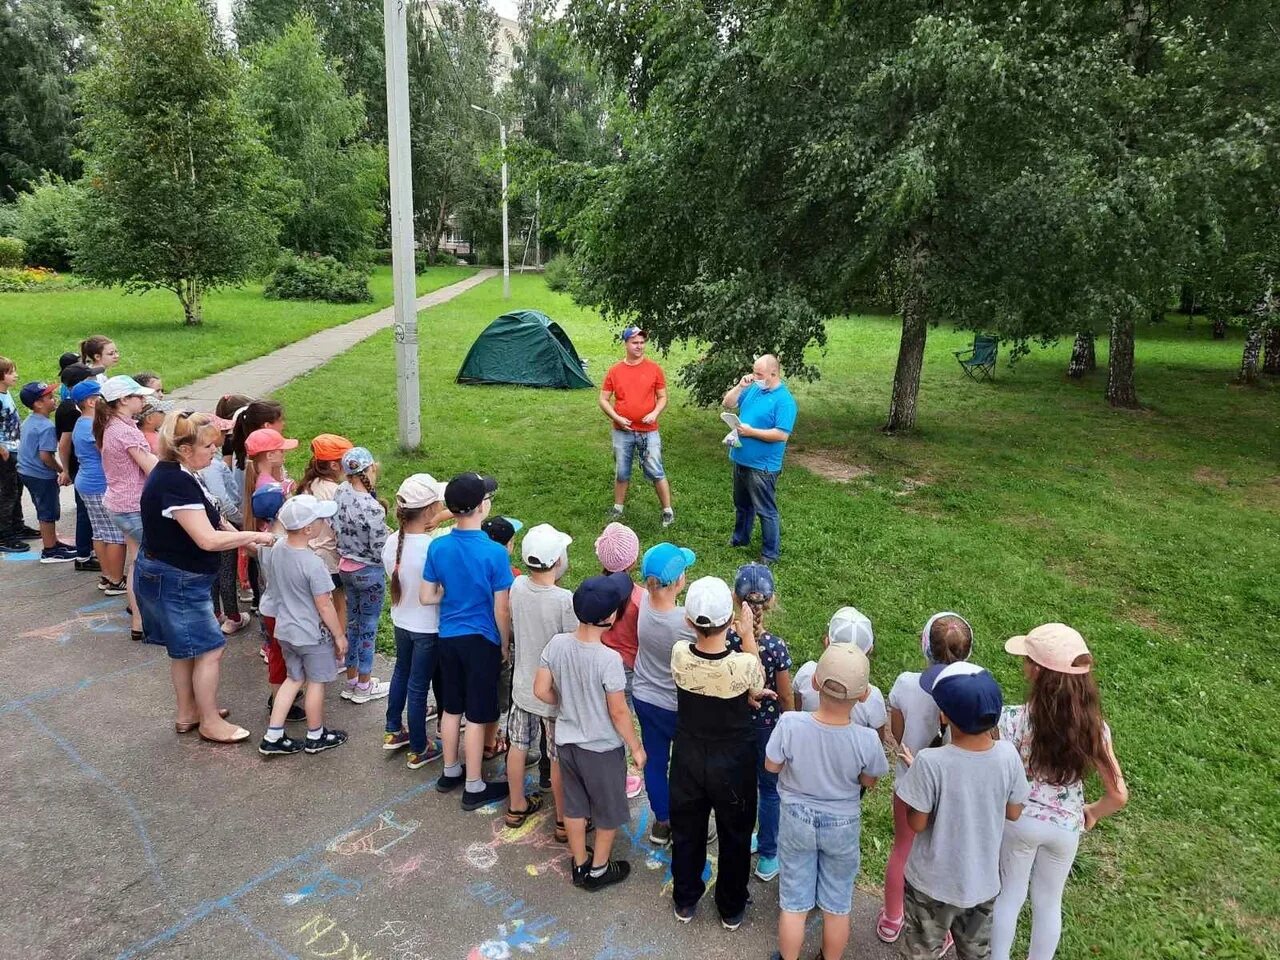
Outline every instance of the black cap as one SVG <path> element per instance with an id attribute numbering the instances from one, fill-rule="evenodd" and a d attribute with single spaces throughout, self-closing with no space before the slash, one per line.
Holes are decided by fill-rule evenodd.
<path id="1" fill-rule="evenodd" d="M 79 362 L 81 358 L 78 353 L 67 351 L 60 355 L 59 364 L 60 369 L 64 369 L 70 365 Z"/>
<path id="2" fill-rule="evenodd" d="M 91 367 L 81 362 L 75 361 L 63 367 L 60 374 L 60 379 L 63 385 L 70 388 L 83 381 L 104 372 L 102 367 Z"/>
<path id="3" fill-rule="evenodd" d="M 481 529 L 495 542 L 503 546 L 507 546 L 515 536 L 516 530 L 510 521 L 506 517 L 497 516 L 488 518 L 481 524 Z"/>
<path id="4" fill-rule="evenodd" d="M 594 576 L 584 580 L 574 592 L 573 597 L 574 611 L 580 622 L 599 626 L 611 616 L 620 611 L 631 595 L 633 582 L 626 572 L 618 572 L 611 574 Z"/>
<path id="5" fill-rule="evenodd" d="M 464 473 L 454 477 L 447 484 L 444 497 L 446 506 L 453 514 L 467 514 L 479 507 L 486 497 L 497 491 L 499 485 L 494 478 L 476 473 Z"/>

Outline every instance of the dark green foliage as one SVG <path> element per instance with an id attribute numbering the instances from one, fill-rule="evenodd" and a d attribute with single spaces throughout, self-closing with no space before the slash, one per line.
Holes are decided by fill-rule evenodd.
<path id="1" fill-rule="evenodd" d="M 351 303 L 372 301 L 373 297 L 369 289 L 368 276 L 365 272 L 345 266 L 331 256 L 306 256 L 288 255 L 283 256 L 264 287 L 264 296 L 271 299 L 327 301 L 333 303 Z"/>
<path id="2" fill-rule="evenodd" d="M 30 191 L 19 195 L 14 206 L 14 233 L 27 244 L 27 263 L 59 271 L 69 271 L 72 266 L 71 234 L 81 193 L 80 188 L 46 172 Z"/>
<path id="3" fill-rule="evenodd" d="M 552 258 L 544 267 L 544 278 L 548 287 L 553 291 L 562 292 L 569 291 L 573 277 L 573 268 L 571 258 L 567 255 L 561 254 Z"/>
<path id="4" fill-rule="evenodd" d="M 0 236 L 0 268 L 16 268 L 24 265 L 26 257 L 26 244 L 20 239 L 16 237 Z"/>

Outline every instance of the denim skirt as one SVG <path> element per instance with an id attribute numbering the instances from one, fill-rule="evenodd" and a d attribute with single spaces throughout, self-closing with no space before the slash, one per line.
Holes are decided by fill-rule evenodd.
<path id="1" fill-rule="evenodd" d="M 212 589 L 218 574 L 204 574 L 183 570 L 140 553 L 136 561 L 133 578 L 133 588 L 143 623 L 144 632 L 149 642 L 165 646 L 171 659 L 190 659 L 223 647 L 226 642 L 213 612 Z"/>

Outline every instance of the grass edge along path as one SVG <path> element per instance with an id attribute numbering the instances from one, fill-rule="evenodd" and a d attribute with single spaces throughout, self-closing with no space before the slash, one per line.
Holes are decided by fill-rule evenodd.
<path id="1" fill-rule="evenodd" d="M 768 625 L 787 641 L 797 665 L 817 652 L 827 616 L 845 602 L 859 607 L 876 625 L 873 679 L 886 692 L 900 670 L 918 669 L 920 624 L 936 609 L 958 609 L 975 625 L 975 660 L 994 671 L 1011 703 L 1025 699 L 1019 663 L 1002 652 L 1003 639 L 1043 621 L 1066 620 L 1081 629 L 1097 656 L 1104 706 L 1131 789 L 1131 807 L 1084 838 L 1066 893 L 1062 958 L 1272 957 L 1280 908 L 1280 762 L 1275 636 L 1280 636 L 1280 482 L 1273 454 L 1280 446 L 1274 392 L 1232 386 L 1240 338 L 1214 343 L 1200 320 L 1143 327 L 1137 346 L 1142 413 L 1111 412 L 1100 395 L 1105 366 L 1081 385 L 1064 378 L 1070 343 L 1033 354 L 1011 369 L 1002 361 L 994 385 L 969 385 L 950 357 L 971 335 L 931 330 L 922 385 L 920 431 L 904 439 L 879 435 L 897 344 L 897 324 L 874 316 L 833 321 L 828 351 L 814 356 L 824 379 L 794 386 L 801 414 L 780 491 L 784 525 L 778 607 Z M 391 334 L 383 332 L 281 390 L 291 437 L 336 430 L 373 450 L 385 467 L 379 493 L 389 499 L 405 474 L 423 469 L 442 479 L 464 468 L 493 472 L 501 483 L 495 508 L 529 523 L 552 522 L 573 535 L 569 586 L 597 570 L 592 548 L 611 498 L 608 434 L 591 390 L 563 392 L 455 385 L 456 370 L 475 336 L 499 313 L 522 307 L 541 308 L 567 329 L 597 382 L 620 353 L 610 328 L 535 278 L 516 278 L 507 302 L 494 280 L 421 315 L 424 446 L 418 455 L 396 451 Z M 752 554 L 727 548 L 731 514 L 728 470 L 715 411 L 689 407 L 678 388 L 662 421 L 664 454 L 675 497 L 677 525 L 663 532 L 651 489 L 635 482 L 626 515 L 645 547 L 665 538 L 694 548 L 700 557 L 691 574 L 727 577 Z M 890 780 L 870 794 L 864 813 L 862 887 L 878 886 L 891 839 Z M 846 483 L 797 468 L 802 457 L 829 474 L 844 470 Z M 672 379 L 684 354 L 662 360 Z"/>
<path id="2" fill-rule="evenodd" d="M 264 299 L 261 284 L 217 290 L 207 296 L 202 326 L 185 327 L 177 298 L 165 290 L 132 295 L 115 288 L 87 288 L 44 292 L 0 293 L 0 354 L 17 362 L 20 382 L 57 379 L 58 358 L 63 351 L 78 349 L 79 342 L 89 335 L 101 334 L 115 339 L 122 358 L 117 372 L 132 375 L 147 369 L 160 374 L 168 391 L 269 353 L 315 333 L 379 311 L 392 303 L 391 267 L 374 267 L 370 282 L 373 302 L 350 304 Z M 435 266 L 416 277 L 418 297 L 477 273 L 473 267 Z"/>

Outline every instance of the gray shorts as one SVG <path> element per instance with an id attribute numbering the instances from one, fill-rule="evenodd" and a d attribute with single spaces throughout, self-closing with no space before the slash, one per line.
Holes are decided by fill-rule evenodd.
<path id="1" fill-rule="evenodd" d="M 604 752 L 586 750 L 574 744 L 557 745 L 558 761 L 560 765 L 564 799 L 563 817 L 578 819 L 591 818 L 596 828 L 615 829 L 629 822 L 630 812 L 626 791 L 627 770 L 624 747 L 620 747 Z"/>
<path id="2" fill-rule="evenodd" d="M 295 645 L 285 640 L 277 639 L 285 663 L 288 678 L 292 680 L 325 683 L 335 680 L 339 673 L 339 665 L 335 657 L 335 651 L 331 642 L 303 645 Z"/>

